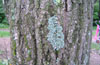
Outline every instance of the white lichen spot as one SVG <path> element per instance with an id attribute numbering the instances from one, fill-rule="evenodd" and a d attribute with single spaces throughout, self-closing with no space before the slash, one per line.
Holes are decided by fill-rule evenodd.
<path id="1" fill-rule="evenodd" d="M 30 33 L 29 35 L 28 33 L 27 38 L 28 40 L 32 38 Z"/>
<path id="2" fill-rule="evenodd" d="M 73 30 L 70 31 L 73 32 Z"/>
<path id="3" fill-rule="evenodd" d="M 15 20 L 15 16 L 13 14 L 12 19 L 13 20 Z"/>
<path id="4" fill-rule="evenodd" d="M 2 0 L 3 5 L 4 4 L 4 0 Z"/>
<path id="5" fill-rule="evenodd" d="M 69 34 L 71 32 L 69 29 Z"/>
<path id="6" fill-rule="evenodd" d="M 18 34 L 16 32 L 14 35 L 14 40 L 17 40 L 18 38 Z"/>
<path id="7" fill-rule="evenodd" d="M 74 22 L 77 23 L 77 21 Z"/>
<path id="8" fill-rule="evenodd" d="M 90 37 L 91 33 L 90 30 L 88 34 Z"/>
<path id="9" fill-rule="evenodd" d="M 76 65 L 74 61 L 71 61 L 71 65 Z"/>
<path id="10" fill-rule="evenodd" d="M 76 47 L 77 46 L 74 46 L 74 50 Z"/>
<path id="11" fill-rule="evenodd" d="M 16 11 L 13 9 L 11 9 L 11 12 L 14 13 Z"/>
<path id="12" fill-rule="evenodd" d="M 60 60 L 58 57 L 56 60 L 57 64 Z"/>

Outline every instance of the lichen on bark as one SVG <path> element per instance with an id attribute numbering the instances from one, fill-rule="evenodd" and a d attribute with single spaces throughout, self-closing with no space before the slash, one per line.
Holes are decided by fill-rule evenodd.
<path id="1" fill-rule="evenodd" d="M 88 65 L 89 61 L 91 39 L 92 23 L 92 6 L 92 0 L 58 0 L 60 3 L 58 5 L 54 4 L 53 0 L 9 0 L 9 6 L 5 4 L 8 8 L 5 9 L 10 11 L 6 12 L 9 13 L 7 18 L 8 18 L 10 23 L 11 37 L 12 56 L 12 60 L 15 62 L 11 64 L 14 65 L 54 65 Z M 60 33 L 61 34 L 60 38 L 56 36 L 59 35 L 60 34 L 55 33 L 55 39 L 57 42 L 61 41 L 65 44 L 63 46 L 61 42 L 60 44 L 62 47 L 57 48 L 60 50 L 55 50 L 50 42 L 47 37 L 50 31 L 51 32 L 57 30 L 55 31 L 60 31 Z M 49 29 L 49 24 L 49 19 L 53 17 L 53 16 L 57 19 L 56 22 L 52 21 L 50 23 L 52 23 L 54 24 L 55 28 Z M 12 11 L 10 10 L 14 8 L 15 10 L 14 15 Z M 15 16 L 15 20 L 13 20 L 11 19 L 13 15 Z M 56 40 L 57 38 L 61 40 Z M 57 28 L 58 26 L 58 29 L 54 29 Z M 50 25 L 52 27 L 53 25 Z M 15 45 L 14 43 L 15 43 L 17 44 Z M 51 36 L 52 32 L 50 35 Z M 14 50 L 14 55 L 13 53 Z M 88 57 L 85 56 L 87 55 Z M 16 41 L 14 42 L 12 41 Z M 58 44 L 57 46 L 59 46 Z M 59 29 L 61 30 L 58 30 Z"/>
<path id="2" fill-rule="evenodd" d="M 49 18 L 48 21 L 48 27 L 47 27 L 49 31 L 48 36 L 47 34 L 48 39 L 47 39 L 53 47 L 55 51 L 56 50 L 59 50 L 60 48 L 64 48 L 64 35 L 62 31 L 63 30 L 62 26 L 60 26 L 59 22 L 58 24 L 58 20 L 57 16 L 53 16 Z"/>

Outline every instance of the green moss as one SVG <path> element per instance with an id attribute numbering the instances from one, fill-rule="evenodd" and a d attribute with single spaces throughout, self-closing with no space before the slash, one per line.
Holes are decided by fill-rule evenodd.
<path id="1" fill-rule="evenodd" d="M 24 35 L 24 39 L 26 48 L 29 49 L 30 49 L 28 43 L 26 36 L 27 35 Z"/>
<path id="2" fill-rule="evenodd" d="M 40 45 L 40 48 L 42 48 L 42 44 L 40 43 L 39 47 Z"/>
<path id="3" fill-rule="evenodd" d="M 32 59 L 31 56 L 31 52 L 32 51 L 28 50 L 28 54 L 27 61 L 30 61 Z"/>
<path id="4" fill-rule="evenodd" d="M 25 34 L 24 37 L 25 43 L 29 43 L 28 42 Z"/>
<path id="5" fill-rule="evenodd" d="M 16 56 L 16 42 L 14 40 L 12 44 L 13 44 L 13 55 Z"/>
<path id="6" fill-rule="evenodd" d="M 29 57 L 28 56 L 27 61 L 30 61 L 31 59 L 31 57 Z"/>

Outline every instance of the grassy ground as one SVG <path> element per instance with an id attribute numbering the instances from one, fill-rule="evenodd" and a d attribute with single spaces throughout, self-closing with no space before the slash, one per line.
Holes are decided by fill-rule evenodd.
<path id="1" fill-rule="evenodd" d="M 92 43 L 91 46 L 91 48 L 96 50 L 100 50 L 100 44 L 94 43 Z"/>
<path id="2" fill-rule="evenodd" d="M 96 32 L 97 31 L 93 31 L 92 34 L 94 36 Z"/>
<path id="3" fill-rule="evenodd" d="M 98 27 L 94 26 L 93 27 L 92 35 L 94 36 L 96 32 L 96 28 Z"/>
<path id="4" fill-rule="evenodd" d="M 4 31 L 0 30 L 0 37 L 9 37 L 10 35 L 11 34 L 7 31 Z M 9 25 L 1 23 L 0 24 L 0 29 L 8 29 L 9 27 Z"/>
<path id="5" fill-rule="evenodd" d="M 10 36 L 10 32 L 4 31 L 0 31 L 0 37 L 9 37 Z"/>

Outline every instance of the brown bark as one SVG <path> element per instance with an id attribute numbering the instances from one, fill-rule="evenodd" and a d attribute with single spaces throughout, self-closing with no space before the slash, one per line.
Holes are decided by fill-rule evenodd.
<path id="1" fill-rule="evenodd" d="M 12 55 L 13 63 L 11 64 L 16 65 L 16 64 L 21 65 L 89 65 L 90 49 L 92 34 L 92 21 L 93 17 L 92 12 L 93 14 L 92 8 L 93 10 L 93 4 L 92 0 L 61 0 L 61 2 L 57 5 L 53 3 L 53 0 L 9 0 L 9 13 L 10 13 L 8 18 L 10 23 L 11 33 L 11 41 Z M 47 41 L 47 37 L 48 33 L 49 32 L 47 28 L 48 24 L 48 19 L 53 16 L 54 15 L 56 15 L 58 17 L 58 21 L 61 26 L 63 27 L 64 39 L 64 47 L 58 50 L 58 51 L 53 49 L 53 48 L 49 41 Z"/>

